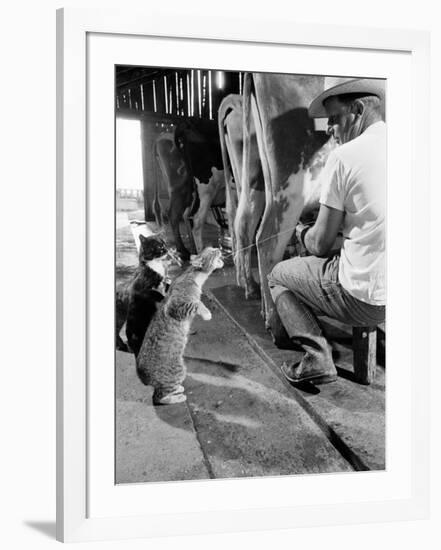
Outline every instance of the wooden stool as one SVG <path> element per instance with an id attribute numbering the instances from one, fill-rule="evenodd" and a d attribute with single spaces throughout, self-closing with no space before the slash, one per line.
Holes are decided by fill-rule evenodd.
<path id="1" fill-rule="evenodd" d="M 368 385 L 372 383 L 375 377 L 376 366 L 377 360 L 376 356 L 377 346 L 377 327 L 353 327 L 352 331 L 353 337 L 353 359 L 355 380 L 361 384 Z"/>

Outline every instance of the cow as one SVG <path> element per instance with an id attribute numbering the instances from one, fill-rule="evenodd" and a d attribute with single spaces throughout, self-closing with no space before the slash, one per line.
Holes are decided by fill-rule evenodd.
<path id="1" fill-rule="evenodd" d="M 267 283 L 267 276 L 277 262 L 282 260 L 285 249 L 302 214 L 317 209 L 320 192 L 320 181 L 318 176 L 331 150 L 336 146 L 335 141 L 324 132 L 316 132 L 313 120 L 309 118 L 307 110 L 310 103 L 324 88 L 324 77 L 259 73 L 246 73 L 244 79 L 242 108 L 243 126 L 242 170 L 236 181 L 240 180 L 239 202 L 235 218 L 236 267 L 242 277 L 250 277 L 251 271 L 248 258 L 238 242 L 250 243 L 252 231 L 260 222 L 256 236 L 260 285 L 262 296 L 262 313 L 267 324 L 273 312 L 273 304 Z M 256 177 L 258 168 L 256 162 L 256 144 L 263 176 L 264 194 L 264 207 L 258 201 L 256 207 L 251 213 L 249 206 L 252 187 L 261 193 L 261 184 Z M 244 286 L 254 287 L 250 279 Z M 236 141 L 230 134 L 227 143 Z M 240 114 L 236 112 L 235 119 L 240 120 Z M 240 219 L 244 214 L 246 222 Z M 236 109 L 241 105 L 236 101 Z M 234 159 L 231 164 L 239 164 Z"/>
<path id="2" fill-rule="evenodd" d="M 188 174 L 196 189 L 196 205 L 192 208 L 193 216 L 193 237 L 198 254 L 203 248 L 202 230 L 211 206 L 223 206 L 225 202 L 225 187 L 222 158 L 219 139 L 218 125 L 216 121 L 190 117 L 178 123 L 175 129 L 175 143 L 183 158 Z"/>
<path id="3" fill-rule="evenodd" d="M 220 105 L 218 115 L 220 140 L 224 169 L 226 192 L 226 209 L 231 238 L 236 271 L 237 284 L 245 289 L 245 299 L 260 298 L 260 285 L 256 282 L 251 269 L 251 255 L 257 227 L 262 215 L 265 204 L 265 187 L 254 128 L 251 126 L 250 139 L 249 178 L 245 186 L 241 185 L 242 174 L 243 142 L 243 119 L 242 96 L 235 94 L 230 94 L 224 98 Z"/>
<path id="4" fill-rule="evenodd" d="M 213 121 L 194 118 L 189 118 L 178 123 L 173 132 L 160 134 L 155 143 L 155 153 L 157 163 L 168 186 L 170 200 L 168 214 L 169 219 L 178 252 L 183 259 L 188 259 L 190 255 L 182 240 L 179 228 L 180 221 L 184 219 L 190 237 L 192 252 L 200 252 L 203 248 L 202 232 L 211 206 L 223 206 L 225 202 L 225 187 L 223 173 L 223 168 L 217 123 Z M 153 208 L 158 225 L 163 226 L 162 209 L 159 198 L 159 178 L 157 177 L 154 191 Z M 190 217 L 192 217 L 193 227 L 190 227 Z"/>
<path id="5" fill-rule="evenodd" d="M 158 166 L 167 185 L 169 194 L 169 205 L 167 214 L 173 234 L 177 251 L 183 259 L 189 259 L 189 253 L 183 242 L 180 232 L 180 223 L 183 218 L 189 228 L 188 214 L 193 200 L 193 184 L 190 178 L 183 159 L 175 143 L 175 137 L 173 132 L 164 132 L 157 137 L 154 147 L 154 156 L 156 159 L 156 166 Z M 156 222 L 161 228 L 163 225 L 162 209 L 159 197 L 159 174 L 156 173 L 153 203 L 153 209 L 155 216 Z M 192 239 L 191 231 L 189 231 L 190 240 Z"/>

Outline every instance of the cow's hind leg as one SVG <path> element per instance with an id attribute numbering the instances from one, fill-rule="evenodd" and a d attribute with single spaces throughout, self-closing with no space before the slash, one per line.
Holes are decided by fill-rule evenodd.
<path id="1" fill-rule="evenodd" d="M 236 271 L 237 281 L 240 286 L 245 286 L 245 292 L 246 298 L 258 297 L 259 292 L 259 288 L 253 277 L 251 269 L 251 250 L 254 239 L 255 232 L 264 203 L 258 200 L 253 203 L 251 189 L 252 182 L 251 173 L 251 100 L 252 77 L 250 73 L 246 73 L 244 82 L 243 101 L 243 118 L 242 122 L 243 136 L 242 163 L 242 173 L 239 202 L 236 225 L 235 227 L 237 242 Z M 258 198 L 254 192 L 253 198 Z"/>
<path id="2" fill-rule="evenodd" d="M 264 216 L 256 239 L 258 254 L 259 273 L 261 281 L 261 287 L 263 298 L 263 309 L 262 313 L 266 322 L 273 315 L 274 306 L 269 289 L 267 278 L 274 266 L 283 259 L 283 255 L 289 241 L 294 231 L 301 212 L 303 202 L 300 197 L 296 200 L 286 201 L 286 197 L 276 196 L 274 201 L 269 201 L 266 206 Z"/>
<path id="3" fill-rule="evenodd" d="M 257 226 L 259 222 L 264 208 L 265 200 L 265 196 L 263 191 L 242 189 L 235 225 L 235 231 L 237 242 L 236 269 L 238 284 L 245 288 L 245 295 L 246 299 L 254 299 L 260 297 L 260 286 L 254 278 L 252 271 L 251 262 L 253 245 Z"/>
<path id="4" fill-rule="evenodd" d="M 153 201 L 153 210 L 156 223 L 161 230 L 164 226 L 164 220 L 162 210 L 162 206 L 159 198 L 157 193 L 155 193 Z"/>
<path id="5" fill-rule="evenodd" d="M 201 252 L 203 248 L 203 240 L 202 233 L 203 229 L 208 213 L 210 206 L 211 201 L 209 197 L 202 197 L 199 208 L 193 218 L 193 227 L 192 231 L 197 253 Z"/>
<path id="6" fill-rule="evenodd" d="M 193 218 L 193 236 L 196 247 L 197 253 L 201 252 L 203 248 L 203 240 L 202 233 L 203 229 L 211 204 L 216 193 L 216 186 L 211 183 L 203 184 L 197 183 L 197 190 L 200 202 L 199 207 Z"/>
<path id="7" fill-rule="evenodd" d="M 196 254 L 197 253 L 196 246 L 193 235 L 193 228 L 191 219 L 192 205 L 191 205 L 185 209 L 183 215 L 184 224 L 186 229 L 187 234 L 190 245 L 190 249 L 192 254 Z"/>
<path id="8" fill-rule="evenodd" d="M 180 197 L 174 197 L 173 194 L 170 201 L 170 205 L 168 213 L 170 224 L 174 238 L 177 251 L 183 260 L 186 261 L 190 258 L 190 254 L 185 245 L 182 239 L 180 232 L 180 222 L 183 218 L 183 214 L 184 210 Z"/>
<path id="9" fill-rule="evenodd" d="M 235 261 L 237 248 L 235 226 L 234 228 L 237 211 L 237 192 L 227 182 L 226 187 L 226 211 L 228 223 L 228 229 L 231 240 L 231 244 L 232 248 L 231 252 Z"/>

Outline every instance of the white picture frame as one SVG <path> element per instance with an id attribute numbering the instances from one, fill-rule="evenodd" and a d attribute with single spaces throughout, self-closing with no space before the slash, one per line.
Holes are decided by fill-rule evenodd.
<path id="1" fill-rule="evenodd" d="M 246 21 L 235 19 L 171 17 L 126 11 L 63 9 L 57 12 L 57 255 L 57 539 L 66 542 L 199 533 L 224 532 L 423 518 L 428 516 L 429 489 L 428 464 L 428 332 L 428 242 L 417 237 L 428 233 L 429 148 L 422 136 L 428 136 L 429 114 L 428 90 L 429 36 L 423 32 L 296 24 L 286 19 L 273 26 L 252 16 Z M 390 166 L 408 183 L 400 207 L 407 223 L 400 225 L 400 212 L 391 213 L 388 230 L 392 244 L 389 265 L 392 296 L 397 277 L 403 286 L 402 319 L 388 318 L 388 345 L 402 348 L 395 361 L 389 359 L 388 385 L 398 389 L 396 398 L 390 393 L 388 447 L 400 460 L 389 457 L 386 473 L 357 473 L 357 483 L 330 475 L 272 479 L 231 480 L 167 484 L 165 489 L 145 483 L 132 488 L 136 493 L 109 485 L 113 457 L 108 454 L 113 435 L 113 416 L 107 414 L 113 402 L 112 385 L 105 372 L 112 369 L 103 350 L 91 341 L 90 330 L 105 342 L 106 336 L 94 327 L 97 306 L 94 290 L 106 263 L 113 263 L 113 233 L 97 248 L 96 192 L 100 192 L 96 171 L 113 192 L 113 161 L 95 124 L 99 121 L 113 129 L 113 83 L 105 99 L 95 102 L 95 82 L 105 83 L 114 60 L 136 64 L 134 42 L 145 40 L 155 44 L 155 55 L 163 55 L 162 62 L 178 54 L 170 45 L 177 41 L 183 46 L 202 42 L 227 55 L 227 49 L 291 52 L 319 50 L 336 67 L 327 74 L 340 74 L 337 63 L 346 63 L 344 74 L 358 76 L 357 56 L 367 58 L 361 76 L 384 76 L 377 62 L 375 69 L 367 54 L 385 58 L 392 71 L 390 56 L 395 56 L 396 77 L 391 78 L 393 103 L 388 113 L 389 134 L 398 140 L 405 128 L 409 134 L 403 144 L 409 154 L 399 164 L 397 151 L 390 148 Z M 242 62 L 242 69 L 258 70 L 264 61 L 255 57 Z M 105 225 L 114 214 L 110 197 L 104 216 Z M 408 78 L 410 89 L 399 88 L 400 78 Z M 160 491 L 171 497 L 161 506 Z M 404 96 L 403 113 L 398 108 L 400 94 Z M 396 265 L 399 258 L 405 257 L 404 265 Z M 326 496 L 316 487 L 325 487 Z M 160 64 L 152 57 L 151 65 Z"/>

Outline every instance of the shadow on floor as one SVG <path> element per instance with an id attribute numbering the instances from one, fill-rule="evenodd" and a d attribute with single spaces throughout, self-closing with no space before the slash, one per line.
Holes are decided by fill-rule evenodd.
<path id="1" fill-rule="evenodd" d="M 25 521 L 23 524 L 37 531 L 50 538 L 55 539 L 56 537 L 56 525 L 55 521 L 51 522 L 45 521 Z"/>
<path id="2" fill-rule="evenodd" d="M 369 386 L 355 383 L 352 360 L 352 327 L 337 322 L 326 318 L 319 318 L 325 333 L 331 343 L 338 368 L 338 379 L 333 383 L 315 387 L 311 384 L 291 386 L 293 394 L 316 422 L 324 428 L 332 430 L 344 445 L 365 469 L 380 470 L 385 468 L 385 369 L 378 360 L 375 381 Z M 284 362 L 293 362 L 293 351 L 281 350 L 275 347 L 270 336 L 266 330 L 260 314 L 260 303 L 244 301 L 242 291 L 233 285 L 212 287 L 206 294 L 212 296 L 237 325 L 237 330 L 242 331 L 253 347 L 281 380 L 288 384 L 281 374 L 280 365 Z M 384 335 L 379 330 L 378 341 L 379 355 L 384 357 Z"/>

